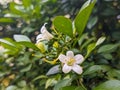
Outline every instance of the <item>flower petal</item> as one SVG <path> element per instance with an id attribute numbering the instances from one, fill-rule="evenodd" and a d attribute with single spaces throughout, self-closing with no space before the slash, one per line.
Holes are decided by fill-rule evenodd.
<path id="1" fill-rule="evenodd" d="M 53 38 L 53 35 L 51 34 L 47 31 L 46 30 L 44 34 L 43 32 L 43 37 L 47 40 L 49 40 Z"/>
<path id="2" fill-rule="evenodd" d="M 42 38 L 43 36 L 44 35 L 40 34 L 38 36 L 37 34 L 36 40 L 38 40 Z"/>
<path id="3" fill-rule="evenodd" d="M 81 64 L 84 60 L 84 57 L 80 54 L 76 55 L 74 56 L 76 57 L 74 57 L 76 61 L 77 64 Z"/>
<path id="4" fill-rule="evenodd" d="M 82 67 L 78 66 L 80 65 L 75 64 L 72 68 L 72 70 L 78 74 L 81 74 L 83 72 Z"/>
<path id="5" fill-rule="evenodd" d="M 47 23 L 46 23 L 41 27 L 40 31 L 41 33 L 45 33 L 47 30 L 45 26 Z"/>
<path id="6" fill-rule="evenodd" d="M 62 63 L 66 63 L 66 56 L 62 54 L 61 53 L 58 57 L 58 58 Z"/>
<path id="7" fill-rule="evenodd" d="M 72 67 L 67 65 L 68 64 L 64 64 L 63 68 L 62 69 L 63 72 L 65 73 L 69 73 L 71 71 Z"/>
<path id="8" fill-rule="evenodd" d="M 74 57 L 74 55 L 73 51 L 67 51 L 66 56 L 72 58 Z"/>

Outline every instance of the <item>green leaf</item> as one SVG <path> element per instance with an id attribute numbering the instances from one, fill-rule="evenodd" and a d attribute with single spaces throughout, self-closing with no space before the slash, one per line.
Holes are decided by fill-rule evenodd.
<path id="1" fill-rule="evenodd" d="M 27 42 L 31 42 L 31 41 L 27 36 L 23 35 L 14 35 L 14 37 L 13 37 L 16 41 L 17 42 L 26 41 Z"/>
<path id="2" fill-rule="evenodd" d="M 107 73 L 108 77 L 113 78 L 118 78 L 120 81 L 120 70 L 118 69 L 119 70 L 115 69 L 110 69 Z"/>
<path id="3" fill-rule="evenodd" d="M 84 75 L 88 75 L 93 73 L 98 72 L 102 70 L 104 72 L 108 71 L 109 69 L 110 71 L 110 67 L 106 65 L 94 65 L 90 67 L 82 74 Z"/>
<path id="4" fill-rule="evenodd" d="M 55 85 L 53 90 L 60 90 L 62 87 L 69 86 L 71 82 L 71 79 L 65 79 L 60 81 Z"/>
<path id="5" fill-rule="evenodd" d="M 87 53 L 85 57 L 86 59 L 92 51 L 93 51 L 96 46 L 95 47 L 95 43 L 92 43 L 88 45 L 87 49 Z"/>
<path id="6" fill-rule="evenodd" d="M 89 43 L 90 43 L 94 40 L 94 36 L 93 38 L 86 39 L 88 40 L 81 45 L 81 50 L 83 50 L 83 48 L 87 47 Z"/>
<path id="7" fill-rule="evenodd" d="M 100 53 L 109 52 L 109 53 L 114 51 L 114 49 L 115 51 L 117 47 L 120 46 L 119 44 L 108 44 L 103 46 L 102 46 L 98 49 L 98 53 Z"/>
<path id="8" fill-rule="evenodd" d="M 12 86 L 9 86 L 5 89 L 8 90 L 15 90 L 19 89 L 15 86 L 11 85 Z"/>
<path id="9" fill-rule="evenodd" d="M 75 88 L 77 87 L 75 86 L 67 86 L 60 89 L 61 90 L 77 90 Z"/>
<path id="10" fill-rule="evenodd" d="M 19 71 L 22 72 L 26 72 L 30 70 L 32 66 L 32 64 L 31 64 L 27 66 L 21 70 Z"/>
<path id="11" fill-rule="evenodd" d="M 32 80 L 33 82 L 39 79 L 47 79 L 48 77 L 44 75 L 39 75 L 41 76 L 36 77 Z"/>
<path id="12" fill-rule="evenodd" d="M 0 43 L 1 42 L 14 47 L 15 45 L 8 41 L 3 39 L 0 39 Z"/>
<path id="13" fill-rule="evenodd" d="M 96 2 L 96 0 L 90 1 L 92 0 L 88 0 L 82 7 L 79 12 L 74 21 L 75 23 L 74 22 L 76 30 L 79 34 L 80 36 L 84 30 L 90 15 L 94 6 Z"/>
<path id="14" fill-rule="evenodd" d="M 16 84 L 20 87 L 25 87 L 27 85 L 25 80 L 21 80 L 23 81 L 20 81 Z"/>
<path id="15" fill-rule="evenodd" d="M 88 90 L 86 89 L 81 86 L 78 87 L 73 90 Z"/>
<path id="16" fill-rule="evenodd" d="M 52 66 L 54 67 L 50 68 L 46 75 L 50 75 L 58 73 L 60 71 L 59 67 L 61 66 L 59 65 L 55 65 L 57 66 Z"/>
<path id="17" fill-rule="evenodd" d="M 55 17 L 55 18 L 53 22 L 55 28 L 62 33 L 68 35 L 72 37 L 73 35 L 72 24 L 71 20 L 62 16 L 59 16 Z"/>
<path id="18" fill-rule="evenodd" d="M 96 45 L 97 46 L 103 43 L 106 38 L 107 37 L 101 37 L 97 40 Z"/>
<path id="19" fill-rule="evenodd" d="M 90 19 L 88 23 L 87 26 L 90 30 L 98 21 L 98 17 L 96 16 L 95 16 L 91 18 Z"/>
<path id="20" fill-rule="evenodd" d="M 99 85 L 92 90 L 120 90 L 120 80 L 110 80 L 108 81 L 107 81 Z"/>
<path id="21" fill-rule="evenodd" d="M 23 15 L 24 13 L 17 9 L 16 10 L 16 6 L 14 2 L 11 2 L 9 7 L 12 13 L 19 15 Z"/>
<path id="22" fill-rule="evenodd" d="M 78 41 L 79 46 L 81 46 L 83 42 L 88 35 L 88 33 L 84 33 L 86 34 L 82 34 L 82 35 Z"/>
<path id="23" fill-rule="evenodd" d="M 25 8 L 29 7 L 31 4 L 31 0 L 22 0 L 23 4 Z"/>
<path id="24" fill-rule="evenodd" d="M 15 21 L 13 19 L 9 18 L 0 18 L 0 23 L 13 23 Z"/>
<path id="25" fill-rule="evenodd" d="M 45 86 L 46 90 L 49 86 L 55 85 L 57 82 L 57 80 L 55 78 L 51 78 L 47 80 Z"/>
<path id="26" fill-rule="evenodd" d="M 30 48 L 37 50 L 39 50 L 36 46 L 36 45 L 30 42 L 22 41 L 20 42 L 18 42 L 18 43 Z"/>

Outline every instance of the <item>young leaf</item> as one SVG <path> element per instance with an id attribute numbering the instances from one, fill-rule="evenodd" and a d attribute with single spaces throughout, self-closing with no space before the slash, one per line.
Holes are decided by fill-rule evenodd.
<path id="1" fill-rule="evenodd" d="M 90 15 L 94 6 L 96 2 L 96 0 L 91 1 L 93 0 L 88 0 L 82 7 L 79 12 L 74 21 L 75 23 L 74 22 L 76 30 L 79 34 L 80 36 L 84 30 Z"/>
<path id="2" fill-rule="evenodd" d="M 120 81 L 118 80 L 111 80 L 107 81 L 99 85 L 92 90 L 120 90 Z"/>
<path id="3" fill-rule="evenodd" d="M 101 45 L 99 44 L 103 43 L 106 38 L 104 37 L 100 37 L 96 43 L 96 46 Z"/>
<path id="4" fill-rule="evenodd" d="M 85 57 L 86 59 L 88 57 L 90 53 L 94 50 L 96 46 L 95 47 L 95 43 L 92 43 L 88 45 L 87 49 L 87 53 Z"/>
<path id="5" fill-rule="evenodd" d="M 72 27 L 72 23 L 71 20 L 62 16 L 59 16 L 55 17 L 55 18 L 53 22 L 55 28 L 62 33 L 72 37 L 73 33 Z"/>

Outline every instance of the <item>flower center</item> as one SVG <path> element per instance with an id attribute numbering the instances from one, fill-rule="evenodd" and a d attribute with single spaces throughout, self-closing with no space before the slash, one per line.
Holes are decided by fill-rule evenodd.
<path id="1" fill-rule="evenodd" d="M 75 63 L 75 59 L 74 58 L 70 58 L 67 62 L 67 65 L 71 66 Z"/>

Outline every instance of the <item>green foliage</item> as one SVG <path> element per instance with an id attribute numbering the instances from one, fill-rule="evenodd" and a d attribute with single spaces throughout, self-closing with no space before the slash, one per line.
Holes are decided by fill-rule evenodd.
<path id="1" fill-rule="evenodd" d="M 69 21 L 69 19 L 62 16 L 58 16 L 54 19 L 53 23 L 56 29 L 64 34 L 68 35 L 72 37 L 73 36 L 72 23 L 70 19 Z"/>
<path id="2" fill-rule="evenodd" d="M 84 30 L 90 15 L 95 4 L 96 0 L 90 1 L 92 0 L 88 0 L 82 7 L 79 12 L 75 19 L 74 23 L 75 23 L 76 32 L 77 30 L 80 36 L 82 34 Z"/>
<path id="3" fill-rule="evenodd" d="M 90 0 L 86 1 L 82 7 L 84 0 L 22 0 L 20 4 L 13 1 L 3 6 L 0 3 L 0 14 L 1 12 L 0 18 L 0 90 L 92 90 L 90 89 L 97 90 L 119 90 L 120 84 L 120 53 L 119 21 L 119 5 L 120 1 L 118 0 L 115 1 L 111 0 Z M 69 63 L 62 63 L 59 59 L 60 53 L 65 55 L 67 51 L 72 51 L 75 55 L 80 54 L 84 56 L 84 61 L 78 66 L 82 67 L 83 73 L 79 75 L 72 70 L 68 73 L 63 73 L 63 66 Z M 39 34 L 38 30 L 45 22 L 49 22 L 48 23 L 42 33 L 42 37 L 40 37 L 40 41 L 36 43 L 35 37 Z M 74 63 L 74 60 L 70 58 L 70 63 Z M 49 35 L 52 35 L 53 37 L 49 39 Z M 7 38 L 10 34 L 12 38 Z M 47 34 L 45 30 L 48 29 Z M 64 14 L 66 16 L 60 16 Z M 5 37 L 6 38 L 1 38 L 1 37 Z M 48 40 L 43 39 L 47 38 Z"/>
<path id="4" fill-rule="evenodd" d="M 120 81 L 118 80 L 110 80 L 108 81 L 107 81 L 101 84 L 92 90 L 119 90 L 120 88 Z"/>

